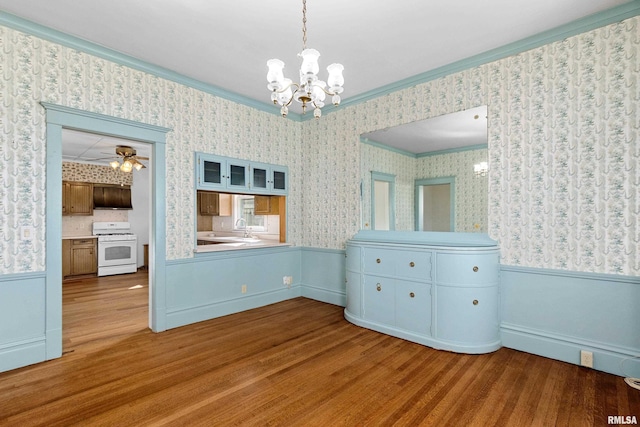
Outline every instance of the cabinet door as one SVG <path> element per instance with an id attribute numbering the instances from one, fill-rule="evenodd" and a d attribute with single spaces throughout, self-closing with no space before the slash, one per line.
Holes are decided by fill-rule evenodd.
<path id="1" fill-rule="evenodd" d="M 71 275 L 92 274 L 97 273 L 97 264 L 96 243 L 95 239 L 78 239 L 71 242 Z"/>
<path id="2" fill-rule="evenodd" d="M 272 166 L 271 173 L 271 192 L 274 194 L 281 194 L 285 195 L 288 191 L 288 170 L 286 167 Z"/>
<path id="3" fill-rule="evenodd" d="M 71 239 L 62 239 L 62 273 L 63 277 L 71 275 Z"/>
<path id="4" fill-rule="evenodd" d="M 444 340 L 474 344 L 490 343 L 499 339 L 498 309 L 498 287 L 473 288 L 438 286 L 437 291 L 438 308 L 437 315 L 437 337 Z"/>
<path id="5" fill-rule="evenodd" d="M 264 196 L 256 195 L 254 198 L 254 211 L 255 215 L 279 215 L 279 196 Z"/>
<path id="6" fill-rule="evenodd" d="M 249 189 L 249 162 L 237 161 L 228 161 L 227 180 L 226 187 L 230 189 Z"/>
<path id="7" fill-rule="evenodd" d="M 93 184 L 80 182 L 69 182 L 67 198 L 65 202 L 67 214 L 72 215 L 93 215 Z"/>
<path id="8" fill-rule="evenodd" d="M 62 185 L 62 215 L 68 215 L 69 213 L 69 209 L 67 205 L 69 201 L 69 192 L 70 184 L 67 182 L 63 182 Z"/>
<path id="9" fill-rule="evenodd" d="M 197 188 L 202 189 L 222 189 L 226 188 L 227 176 L 227 165 L 226 160 L 218 157 L 201 154 L 202 155 L 197 155 L 197 169 L 198 173 Z"/>
<path id="10" fill-rule="evenodd" d="M 425 335 L 431 335 L 432 300 L 431 295 L 431 286 L 426 284 L 406 281 L 403 282 L 399 281 L 396 284 L 396 292 L 395 296 L 396 306 L 396 326 L 403 329 Z"/>
<path id="11" fill-rule="evenodd" d="M 219 194 L 217 193 L 201 191 L 198 191 L 198 199 L 199 211 L 201 215 L 208 216 L 217 216 L 219 213 Z"/>
<path id="12" fill-rule="evenodd" d="M 257 163 L 251 163 L 251 187 L 254 192 L 267 192 L 270 188 L 270 169 L 268 165 L 261 164 Z"/>
<path id="13" fill-rule="evenodd" d="M 361 275 L 359 273 L 351 271 L 346 271 L 346 309 L 352 316 L 361 317 L 362 296 L 361 295 L 362 286 L 360 282 Z"/>
<path id="14" fill-rule="evenodd" d="M 363 304 L 364 318 L 370 321 L 386 325 L 395 325 L 395 287 L 394 280 L 389 278 L 375 276 L 365 275 L 363 287 Z"/>

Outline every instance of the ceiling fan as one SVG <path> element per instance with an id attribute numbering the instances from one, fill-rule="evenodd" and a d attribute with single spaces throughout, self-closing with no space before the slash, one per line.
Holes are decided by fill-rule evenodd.
<path id="1" fill-rule="evenodd" d="M 115 149 L 115 153 L 122 158 L 122 164 L 117 160 L 110 161 L 110 165 L 115 169 L 119 169 L 123 172 L 131 172 L 134 167 L 137 171 L 147 167 L 139 160 L 149 160 L 149 157 L 141 157 L 136 155 L 136 150 L 128 146 L 118 145 Z"/>

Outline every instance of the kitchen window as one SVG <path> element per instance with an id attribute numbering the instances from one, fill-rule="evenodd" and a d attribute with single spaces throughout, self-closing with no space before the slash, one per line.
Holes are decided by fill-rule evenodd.
<path id="1" fill-rule="evenodd" d="M 233 212 L 233 216 L 234 230 L 240 231 L 244 231 L 245 227 L 251 231 L 266 231 L 265 226 L 265 219 L 264 215 L 255 215 L 255 205 L 254 196 L 246 195 L 234 195 L 233 198 L 234 207 Z M 239 221 L 243 218 L 245 222 Z"/>

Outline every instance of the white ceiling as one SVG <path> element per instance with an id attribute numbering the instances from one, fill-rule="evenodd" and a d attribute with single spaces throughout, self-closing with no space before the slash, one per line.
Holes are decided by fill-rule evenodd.
<path id="1" fill-rule="evenodd" d="M 145 157 L 150 157 L 150 144 L 108 136 L 95 134 L 68 129 L 62 129 L 63 150 L 62 157 L 64 161 L 83 163 L 89 163 L 101 165 L 107 165 L 113 160 L 120 160 L 115 151 L 116 146 L 121 145 L 128 146 L 134 148 L 138 156 Z M 149 162 L 144 160 L 140 161 L 147 167 Z"/>
<path id="2" fill-rule="evenodd" d="M 296 78 L 300 63 L 297 55 L 302 49 L 302 0 L 249 0 L 237 1 L 201 0 L 0 0 L 0 10 L 114 50 L 250 99 L 270 105 L 270 94 L 266 87 L 266 61 L 274 57 L 285 61 L 285 76 Z M 389 1 L 353 0 L 307 0 L 307 45 L 320 51 L 321 78 L 326 79 L 326 66 L 335 61 L 345 66 L 343 101 L 348 99 L 537 34 L 631 1 L 627 0 L 456 0 L 407 0 Z M 328 104 L 323 110 L 334 108 Z M 291 111 L 301 111 L 291 106 Z"/>

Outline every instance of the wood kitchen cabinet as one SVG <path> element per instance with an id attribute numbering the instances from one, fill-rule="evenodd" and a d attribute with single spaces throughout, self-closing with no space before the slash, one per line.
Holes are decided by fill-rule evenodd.
<path id="1" fill-rule="evenodd" d="M 197 195 L 198 199 L 198 208 L 200 215 L 207 216 L 230 216 L 232 213 L 231 201 L 232 199 L 231 194 L 203 191 L 198 191 Z"/>
<path id="2" fill-rule="evenodd" d="M 280 197 L 276 196 L 263 196 L 256 195 L 254 198 L 254 215 L 279 215 L 279 203 Z"/>
<path id="3" fill-rule="evenodd" d="M 62 273 L 64 277 L 80 275 L 97 274 L 97 238 L 78 238 L 76 239 L 63 239 L 62 244 Z"/>
<path id="4" fill-rule="evenodd" d="M 63 215 L 93 215 L 93 184 L 84 182 L 63 181 L 62 206 L 62 211 Z"/>

